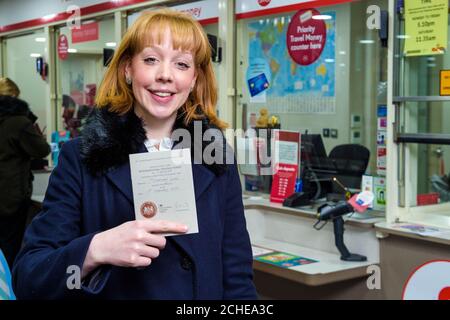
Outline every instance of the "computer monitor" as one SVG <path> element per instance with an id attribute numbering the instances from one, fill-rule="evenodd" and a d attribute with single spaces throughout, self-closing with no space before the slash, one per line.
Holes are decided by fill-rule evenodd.
<path id="1" fill-rule="evenodd" d="M 315 194 L 320 188 L 320 197 L 324 197 L 328 193 L 338 193 L 345 194 L 345 189 L 341 185 L 351 189 L 360 189 L 362 176 L 361 174 L 357 173 L 361 166 L 361 160 L 354 159 L 349 152 L 350 158 L 328 158 L 322 138 L 320 134 L 305 134 L 301 136 L 301 177 L 305 188 L 310 188 Z M 339 183 L 332 180 L 337 177 Z"/>
<path id="2" fill-rule="evenodd" d="M 301 137 L 301 162 L 303 167 L 319 169 L 323 167 L 323 163 L 326 162 L 327 154 L 323 142 L 322 138 L 320 134 L 302 134 Z"/>
<path id="3" fill-rule="evenodd" d="M 304 192 L 310 193 L 315 198 L 322 198 L 328 193 L 332 193 L 332 182 L 331 178 L 327 176 L 323 176 L 323 172 L 334 174 L 335 172 L 326 167 L 328 158 L 321 135 L 319 134 L 303 134 L 301 137 L 301 176 L 303 183 Z"/>

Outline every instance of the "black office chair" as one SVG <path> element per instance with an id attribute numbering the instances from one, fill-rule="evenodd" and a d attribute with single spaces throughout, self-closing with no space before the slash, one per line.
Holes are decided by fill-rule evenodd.
<path id="1" fill-rule="evenodd" d="M 328 157 L 334 164 L 336 170 L 341 174 L 361 177 L 365 172 L 368 165 L 369 160 L 370 156 L 370 151 L 364 146 L 357 144 L 343 144 L 335 147 L 331 150 Z"/>

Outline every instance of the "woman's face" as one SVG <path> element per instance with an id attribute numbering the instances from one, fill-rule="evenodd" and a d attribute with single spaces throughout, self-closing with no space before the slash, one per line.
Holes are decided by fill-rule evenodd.
<path id="1" fill-rule="evenodd" d="M 139 115 L 152 118 L 155 120 L 168 120 L 176 117 L 177 110 L 185 103 L 196 80 L 196 73 L 194 59 L 191 53 L 175 50 L 172 45 L 172 39 L 169 29 L 161 44 L 156 44 L 152 46 L 144 48 L 141 52 L 135 55 L 127 65 L 125 71 L 126 77 L 132 79 L 132 88 L 134 96 L 136 100 L 135 111 Z"/>

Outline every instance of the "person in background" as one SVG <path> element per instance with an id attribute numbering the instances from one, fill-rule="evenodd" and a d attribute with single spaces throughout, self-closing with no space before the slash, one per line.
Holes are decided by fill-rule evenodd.
<path id="1" fill-rule="evenodd" d="M 211 61 L 211 49 L 206 35 L 200 24 L 187 14 L 168 9 L 159 9 L 142 13 L 125 34 L 109 65 L 96 97 L 96 108 L 78 138 L 73 139 L 63 144 L 57 167 L 53 170 L 43 205 L 43 211 L 33 220 L 25 235 L 25 245 L 13 266 L 13 285 L 16 296 L 20 299 L 99 298 L 107 299 L 256 299 L 257 295 L 253 281 L 251 244 L 246 226 L 239 175 L 232 152 L 226 163 L 222 161 L 207 162 L 201 155 L 213 144 L 221 155 L 231 152 L 222 132 L 226 125 L 216 117 L 217 89 Z M 199 146 L 200 163 L 192 160 L 192 171 L 198 221 L 199 233 L 185 234 L 187 227 L 179 222 L 156 219 L 136 220 L 134 207 L 129 157 L 132 153 L 157 152 L 174 148 L 181 143 L 174 133 L 178 128 L 189 134 L 181 139 L 190 141 L 192 157 L 197 160 L 195 146 Z M 194 135 L 194 125 L 214 134 L 213 140 L 204 141 L 202 131 Z M 164 236 L 164 233 L 177 233 L 175 237 Z"/>
<path id="2" fill-rule="evenodd" d="M 81 132 L 89 114 L 92 111 L 93 107 L 84 104 L 82 105 L 77 105 L 72 97 L 68 95 L 63 95 L 62 110 L 62 116 L 63 124 L 64 128 L 70 132 L 70 139 L 75 138 L 79 136 Z"/>
<path id="3" fill-rule="evenodd" d="M 70 132 L 70 138 L 74 138 L 79 136 L 79 132 L 80 122 L 77 117 L 77 113 L 76 111 L 77 107 L 75 101 L 68 95 L 63 95 L 62 110 L 62 114 L 63 124 L 64 128 Z"/>
<path id="4" fill-rule="evenodd" d="M 37 118 L 30 110 L 26 102 L 18 98 L 20 91 L 17 85 L 8 78 L 0 78 L 0 197 L 0 248 L 3 252 L 11 268 L 21 245 L 32 192 L 32 182 L 33 178 L 30 166 L 32 158 L 44 158 L 50 153 L 50 147 L 45 138 L 39 130 L 36 122 Z"/>

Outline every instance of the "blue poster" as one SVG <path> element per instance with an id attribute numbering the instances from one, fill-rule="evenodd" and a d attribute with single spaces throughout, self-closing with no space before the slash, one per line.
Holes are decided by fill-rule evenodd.
<path id="1" fill-rule="evenodd" d="M 282 16 L 270 19 L 263 19 L 248 23 L 248 59 L 250 67 L 256 61 L 264 60 L 269 69 L 271 79 L 268 79 L 270 85 L 266 91 L 268 98 L 298 98 L 301 102 L 306 100 L 313 104 L 320 105 L 321 109 L 306 112 L 334 112 L 335 98 L 335 29 L 336 12 L 323 12 L 322 14 L 331 16 L 331 19 L 325 21 L 327 33 L 325 47 L 320 57 L 312 65 L 303 66 L 299 65 L 292 60 L 287 49 L 286 35 L 291 15 Z M 302 106 L 295 102 L 296 108 L 302 108 Z M 248 72 L 247 82 L 250 78 Z M 302 110 L 295 110 L 301 113 Z"/>

